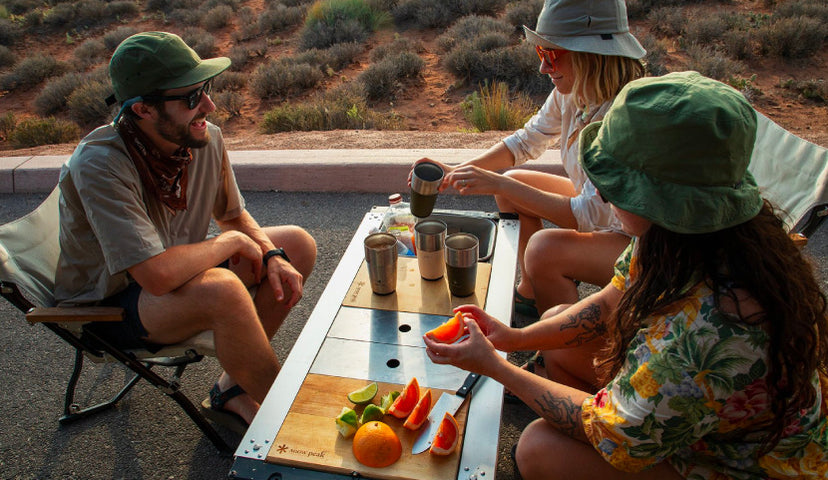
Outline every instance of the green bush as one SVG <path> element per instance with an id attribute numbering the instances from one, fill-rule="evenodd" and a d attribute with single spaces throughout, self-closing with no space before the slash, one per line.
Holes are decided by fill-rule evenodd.
<path id="1" fill-rule="evenodd" d="M 81 43 L 73 52 L 73 56 L 78 63 L 84 67 L 89 67 L 108 60 L 109 56 L 109 51 L 104 41 L 99 38 L 90 38 Z"/>
<path id="2" fill-rule="evenodd" d="M 10 46 L 13 45 L 22 34 L 20 27 L 11 20 L 0 18 L 0 45 Z"/>
<path id="3" fill-rule="evenodd" d="M 102 0 L 82 0 L 76 4 L 76 13 L 73 28 L 80 29 L 89 28 L 104 23 L 109 23 L 115 19 L 114 16 L 107 18 L 107 4 Z"/>
<path id="4" fill-rule="evenodd" d="M 508 85 L 502 82 L 498 82 L 494 86 L 484 85 L 467 97 L 462 106 L 466 119 L 480 132 L 491 130 L 514 130 L 523 126 L 528 119 L 534 114 L 537 108 L 529 97 L 520 93 L 510 98 Z"/>
<path id="5" fill-rule="evenodd" d="M 725 51 L 731 58 L 742 60 L 751 60 L 754 56 L 754 48 L 752 35 L 749 30 L 731 30 L 726 32 L 722 36 L 722 44 Z"/>
<path id="6" fill-rule="evenodd" d="M 687 21 L 683 9 L 679 9 L 671 7 L 660 7 L 652 9 L 647 15 L 647 18 L 650 23 L 650 31 L 655 35 L 662 37 L 677 37 L 682 33 Z"/>
<path id="7" fill-rule="evenodd" d="M 434 28 L 447 27 L 456 19 L 469 15 L 484 15 L 493 16 L 500 12 L 505 6 L 507 2 L 500 0 L 401 0 L 391 11 L 395 21 L 399 25 L 420 28 Z"/>
<path id="8" fill-rule="evenodd" d="M 828 86 L 824 79 L 813 79 L 801 81 L 791 79 L 781 82 L 781 87 L 795 92 L 807 99 L 822 103 L 828 102 Z"/>
<path id="9" fill-rule="evenodd" d="M 127 26 L 121 26 L 104 34 L 102 39 L 109 52 L 113 52 L 124 40 L 133 35 L 139 33 L 139 30 L 133 27 Z"/>
<path id="10" fill-rule="evenodd" d="M 13 66 L 17 62 L 16 57 L 14 53 L 6 46 L 0 45 L 0 70 Z"/>
<path id="11" fill-rule="evenodd" d="M 828 30 L 828 26 L 816 18 L 800 17 L 790 17 L 781 19 L 759 29 L 757 33 L 763 51 L 781 57 L 794 59 L 811 57 L 822 49 Z"/>
<path id="12" fill-rule="evenodd" d="M 773 17 L 777 19 L 785 18 L 806 17 L 816 19 L 824 24 L 828 22 L 828 4 L 823 0 L 796 0 L 794 1 L 780 2 L 773 11 Z"/>
<path id="13" fill-rule="evenodd" d="M 214 102 L 219 110 L 227 113 L 231 117 L 237 117 L 241 115 L 241 111 L 244 106 L 244 96 L 236 91 L 222 91 L 211 95 L 211 98 Z"/>
<path id="14" fill-rule="evenodd" d="M 215 91 L 225 91 L 229 90 L 234 91 L 239 91 L 243 89 L 247 86 L 247 81 L 248 75 L 240 72 L 230 71 L 226 71 L 213 79 L 213 87 Z"/>
<path id="15" fill-rule="evenodd" d="M 309 8 L 303 29 L 300 34 L 300 45 L 302 49 L 318 48 L 323 49 L 338 43 L 355 42 L 361 43 L 374 31 L 389 23 L 390 17 L 386 12 L 373 9 L 365 0 L 318 0 Z"/>
<path id="16" fill-rule="evenodd" d="M 210 58 L 214 56 L 216 48 L 215 43 L 216 41 L 214 36 L 210 33 L 199 27 L 188 27 L 182 32 L 181 37 L 187 45 L 188 45 L 202 58 Z"/>
<path id="17" fill-rule="evenodd" d="M 60 74 L 67 70 L 67 65 L 57 61 L 54 57 L 37 53 L 32 56 L 25 58 L 17 63 L 10 72 L 0 75 L 0 90 L 13 90 L 21 87 L 26 88 L 30 88 L 40 83 L 46 79 Z"/>
<path id="18" fill-rule="evenodd" d="M 139 13 L 139 7 L 136 2 L 128 0 L 119 0 L 115 1 L 107 2 L 105 9 L 105 18 L 115 18 L 122 19 L 135 16 Z"/>
<path id="19" fill-rule="evenodd" d="M 234 15 L 233 9 L 227 5 L 219 5 L 210 9 L 204 16 L 202 22 L 207 31 L 215 31 L 225 27 L 229 24 L 231 19 Z"/>
<path id="20" fill-rule="evenodd" d="M 17 122 L 15 116 L 13 112 L 8 112 L 0 117 L 0 140 L 8 140 L 11 134 L 14 130 L 16 126 Z"/>
<path id="21" fill-rule="evenodd" d="M 338 71 L 345 67 L 353 62 L 354 58 L 362 52 L 363 48 L 361 44 L 353 42 L 347 43 L 338 43 L 326 49 L 309 49 L 295 56 L 292 60 L 296 63 L 306 63 L 318 67 L 322 72 Z"/>
<path id="22" fill-rule="evenodd" d="M 294 63 L 289 59 L 271 60 L 271 61 L 258 67 L 252 76 L 250 83 L 251 91 L 260 98 L 284 97 L 293 92 L 316 86 L 324 76 L 318 68 L 306 63 L 298 64 Z"/>
<path id="23" fill-rule="evenodd" d="M 649 34 L 645 34 L 638 37 L 642 45 L 647 52 L 642 60 L 645 66 L 646 74 L 653 76 L 659 76 L 668 73 L 665 63 L 668 57 L 667 48 L 664 42 L 660 40 L 653 35 Z"/>
<path id="24" fill-rule="evenodd" d="M 37 8 L 43 4 L 43 2 L 39 0 L 4 0 L 2 3 L 10 14 L 15 15 L 23 15 Z"/>
<path id="25" fill-rule="evenodd" d="M 76 15 L 76 5 L 71 2 L 66 3 L 59 3 L 45 12 L 42 19 L 44 25 L 52 29 L 69 29 L 74 23 Z"/>
<path id="26" fill-rule="evenodd" d="M 25 148 L 49 144 L 68 143 L 78 140 L 80 135 L 80 128 L 74 123 L 49 117 L 44 119 L 40 118 L 26 119 L 16 124 L 14 129 L 9 136 L 9 141 L 17 148 Z"/>
<path id="27" fill-rule="evenodd" d="M 466 43 L 482 36 L 497 35 L 502 36 L 508 43 L 513 30 L 512 25 L 490 17 L 486 17 L 475 15 L 470 15 L 465 17 L 461 18 L 442 34 L 438 37 L 437 42 L 438 46 L 444 51 L 449 51 L 460 43 Z"/>
<path id="28" fill-rule="evenodd" d="M 264 34 L 281 32 L 293 27 L 302 23 L 305 17 L 305 8 L 297 6 L 288 6 L 278 3 L 264 10 L 258 17 L 257 25 L 259 33 Z"/>
<path id="29" fill-rule="evenodd" d="M 525 0 L 508 4 L 506 8 L 505 20 L 516 28 L 517 31 L 522 31 L 522 26 L 527 26 L 534 30 L 536 27 L 537 19 L 543 6 L 543 2 Z"/>
<path id="30" fill-rule="evenodd" d="M 80 124 L 86 126 L 97 126 L 111 121 L 115 114 L 115 106 L 107 106 L 104 100 L 115 92 L 109 83 L 93 82 L 85 83 L 74 90 L 67 100 L 67 108 L 70 117 Z"/>
<path id="31" fill-rule="evenodd" d="M 376 62 L 380 61 L 387 56 L 402 52 L 423 53 L 425 48 L 422 42 L 404 37 L 397 37 L 391 42 L 378 45 L 371 50 L 369 58 L 371 62 Z"/>
<path id="32" fill-rule="evenodd" d="M 85 77 L 79 73 L 71 72 L 50 80 L 49 80 L 34 100 L 35 111 L 42 116 L 52 115 L 62 110 L 66 107 L 68 97 L 80 86 L 84 83 Z"/>
<path id="33" fill-rule="evenodd" d="M 749 78 L 744 78 L 740 76 L 732 76 L 728 79 L 727 83 L 739 91 L 748 101 L 752 102 L 759 96 L 763 95 L 763 92 L 759 88 L 755 86 L 756 73 Z"/>
<path id="34" fill-rule="evenodd" d="M 386 56 L 380 61 L 371 65 L 358 76 L 357 81 L 363 84 L 366 96 L 370 100 L 390 99 L 402 85 L 402 80 L 418 77 L 425 65 L 424 61 L 417 55 L 411 52 L 402 52 L 397 54 Z"/>
<path id="35" fill-rule="evenodd" d="M 687 53 L 689 57 L 689 63 L 688 68 L 699 72 L 704 75 L 717 80 L 723 81 L 729 77 L 738 75 L 745 69 L 744 64 L 738 61 L 729 59 L 713 47 L 697 45 L 690 45 L 687 49 Z"/>

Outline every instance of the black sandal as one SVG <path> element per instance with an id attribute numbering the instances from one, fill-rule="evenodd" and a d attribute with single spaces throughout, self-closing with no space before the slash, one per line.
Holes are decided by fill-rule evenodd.
<path id="1" fill-rule="evenodd" d="M 238 434 L 243 435 L 247 430 L 249 426 L 247 422 L 239 415 L 224 408 L 225 404 L 233 398 L 246 393 L 239 385 L 235 385 L 222 392 L 217 383 L 210 390 L 209 397 L 204 399 L 201 404 L 202 413 L 207 418 L 219 425 L 221 425 Z"/>
<path id="2" fill-rule="evenodd" d="M 514 293 L 514 308 L 516 313 L 535 319 L 539 319 L 540 315 L 537 308 L 535 299 L 524 297 L 515 288 Z"/>
<path id="3" fill-rule="evenodd" d="M 521 368 L 524 368 L 531 373 L 535 374 L 535 365 L 545 368 L 545 362 L 541 352 L 537 351 L 536 353 L 532 355 L 529 359 Z M 504 390 L 504 400 L 508 403 L 515 404 L 524 402 L 518 397 L 507 390 Z"/>

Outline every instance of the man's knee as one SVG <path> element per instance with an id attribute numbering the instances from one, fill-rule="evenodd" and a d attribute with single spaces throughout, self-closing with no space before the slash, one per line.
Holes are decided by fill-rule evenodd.
<path id="1" fill-rule="evenodd" d="M 307 277 L 311 272 L 316 261 L 317 247 L 315 240 L 305 229 L 295 225 L 284 225 L 286 226 L 270 227 L 265 229 L 272 243 L 278 247 L 284 248 L 291 260 L 291 264 L 301 273 Z"/>

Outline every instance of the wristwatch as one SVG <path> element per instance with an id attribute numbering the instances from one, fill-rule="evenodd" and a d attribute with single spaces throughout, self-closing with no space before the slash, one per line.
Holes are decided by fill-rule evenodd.
<path id="1" fill-rule="evenodd" d="M 282 248 L 277 248 L 270 250 L 264 254 L 263 259 L 263 263 L 264 267 L 267 267 L 268 262 L 272 257 L 276 256 L 280 256 L 289 263 L 291 262 L 290 259 L 286 253 Z"/>

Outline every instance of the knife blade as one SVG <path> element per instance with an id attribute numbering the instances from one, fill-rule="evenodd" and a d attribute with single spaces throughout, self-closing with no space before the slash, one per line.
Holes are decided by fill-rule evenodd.
<path id="1" fill-rule="evenodd" d="M 469 373 L 466 378 L 462 386 L 457 390 L 455 394 L 443 393 L 432 408 L 425 422 L 421 428 L 421 432 L 415 441 L 412 450 L 412 454 L 419 454 L 429 449 L 432 443 L 441 422 L 444 416 L 447 412 L 453 415 L 458 411 L 468 394 L 479 379 L 481 375 L 474 373 Z"/>

